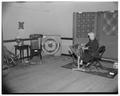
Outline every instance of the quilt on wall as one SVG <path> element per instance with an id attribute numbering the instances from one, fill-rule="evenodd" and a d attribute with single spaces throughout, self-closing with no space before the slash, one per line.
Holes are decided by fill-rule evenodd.
<path id="1" fill-rule="evenodd" d="M 95 30 L 95 24 L 96 20 L 95 22 L 96 14 L 95 12 L 82 12 L 84 13 L 79 14 L 81 13 L 76 13 L 76 37 L 79 38 L 86 38 L 87 37 L 87 33 L 92 32 L 96 31 Z"/>
<path id="2" fill-rule="evenodd" d="M 88 35 L 86 35 L 90 32 L 94 32 L 95 34 L 96 30 L 96 26 L 97 16 L 96 12 L 84 12 L 80 13 L 78 12 L 74 12 L 73 15 L 73 37 L 74 41 L 72 42 L 79 42 L 79 38 L 87 38 Z"/>
<path id="3" fill-rule="evenodd" d="M 113 36 L 117 35 L 118 31 L 118 11 L 110 12 L 109 10 L 108 12 L 104 12 L 103 15 L 103 24 L 102 31 L 103 31 L 105 35 L 112 36 Z"/>

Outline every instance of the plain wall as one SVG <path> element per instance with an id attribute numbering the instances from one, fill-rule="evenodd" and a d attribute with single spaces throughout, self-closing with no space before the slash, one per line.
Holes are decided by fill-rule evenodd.
<path id="1" fill-rule="evenodd" d="M 13 39 L 19 36 L 19 37 L 24 38 L 28 38 L 30 34 L 38 33 L 41 34 L 46 34 L 51 35 L 49 34 L 56 35 L 61 35 L 61 37 L 71 37 L 72 39 L 73 31 L 73 12 L 89 12 L 106 11 L 110 11 L 119 9 L 116 2 L 33 2 L 19 3 L 13 2 L 9 3 L 9 2 L 7 3 L 3 3 L 2 18 L 3 22 L 2 23 L 3 40 L 6 40 Z M 72 45 L 72 41 L 62 41 L 62 53 L 68 53 L 68 46 L 71 45 Z M 18 30 L 18 22 L 20 21 L 24 21 L 24 30 Z M 7 44 L 8 43 L 4 44 L 11 50 L 14 52 L 13 48 L 15 43 L 11 43 Z M 29 44 L 29 42 L 26 42 L 24 43 Z M 114 41 L 116 42 L 115 39 Z M 109 55 L 108 56 L 109 58 Z"/>

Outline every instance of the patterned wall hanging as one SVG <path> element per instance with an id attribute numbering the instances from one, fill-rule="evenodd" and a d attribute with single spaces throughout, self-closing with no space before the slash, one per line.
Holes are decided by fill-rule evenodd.
<path id="1" fill-rule="evenodd" d="M 73 39 L 76 41 L 75 39 L 83 38 L 87 38 L 88 35 L 86 35 L 90 32 L 94 32 L 95 33 L 96 32 L 96 28 L 97 14 L 96 12 L 81 12 L 83 13 L 74 12 L 73 15 Z"/>
<path id="2" fill-rule="evenodd" d="M 104 12 L 103 15 L 103 25 L 102 30 L 104 34 L 109 36 L 113 36 L 117 35 L 118 29 L 118 11 L 113 11 L 115 12 L 106 11 L 108 12 Z"/>
<path id="3" fill-rule="evenodd" d="M 24 29 L 24 22 L 19 21 L 18 24 L 18 29 Z"/>
<path id="4" fill-rule="evenodd" d="M 43 47 L 43 52 L 47 55 L 55 55 L 56 56 L 61 55 L 61 37 L 56 35 L 57 36 L 47 35 L 43 37 L 43 45 L 42 43 Z"/>

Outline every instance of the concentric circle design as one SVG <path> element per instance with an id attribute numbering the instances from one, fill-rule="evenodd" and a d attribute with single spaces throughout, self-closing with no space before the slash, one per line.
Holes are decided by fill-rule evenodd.
<path id="1" fill-rule="evenodd" d="M 58 52 L 60 47 L 60 43 L 55 40 L 56 39 L 50 38 L 46 38 L 43 43 L 43 51 L 47 54 L 53 55 L 57 52 Z"/>

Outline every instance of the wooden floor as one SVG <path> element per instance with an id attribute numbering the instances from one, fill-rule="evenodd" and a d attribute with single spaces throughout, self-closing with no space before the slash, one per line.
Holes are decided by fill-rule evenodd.
<path id="1" fill-rule="evenodd" d="M 47 56 L 48 57 L 44 57 L 43 60 L 44 63 L 42 64 L 39 63 L 35 65 L 28 65 L 22 64 L 10 69 L 6 73 L 7 75 L 3 78 L 8 89 L 15 93 L 48 93 L 53 92 L 51 93 L 56 93 L 69 92 L 67 93 L 74 92 L 79 92 L 79 93 L 83 92 L 87 93 L 85 92 L 113 92 L 117 90 L 118 84 L 118 77 L 117 75 L 114 79 L 110 79 L 94 75 L 89 74 L 82 72 L 73 71 L 69 69 L 66 69 L 59 66 L 61 66 L 70 63 L 68 62 L 72 62 L 72 60 L 70 57 L 64 56 L 53 57 Z M 35 59 L 32 61 L 39 61 L 39 58 L 37 57 L 32 58 Z"/>

